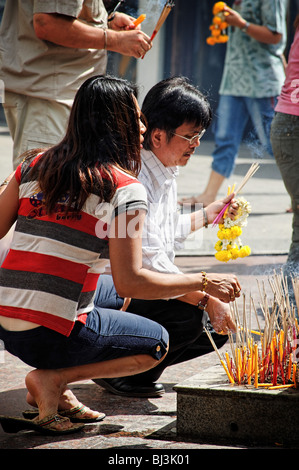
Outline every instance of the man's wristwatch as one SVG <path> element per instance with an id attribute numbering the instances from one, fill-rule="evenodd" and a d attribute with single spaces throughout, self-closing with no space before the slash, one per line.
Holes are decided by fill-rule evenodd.
<path id="1" fill-rule="evenodd" d="M 243 28 L 241 28 L 241 31 L 247 33 L 248 28 L 250 25 L 250 24 L 247 20 Z"/>
<path id="2" fill-rule="evenodd" d="M 201 310 L 204 310 L 210 297 L 210 295 L 206 293 L 204 297 L 198 302 L 197 307 L 198 308 Z"/>

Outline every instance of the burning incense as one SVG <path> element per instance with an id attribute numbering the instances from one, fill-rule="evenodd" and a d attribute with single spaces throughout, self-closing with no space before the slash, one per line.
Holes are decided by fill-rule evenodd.
<path id="1" fill-rule="evenodd" d="M 175 5 L 173 1 L 167 1 L 164 6 L 160 16 L 154 30 L 150 39 L 152 41 L 163 25 L 171 10 L 174 6 Z"/>
<path id="2" fill-rule="evenodd" d="M 136 28 L 139 24 L 140 24 L 145 20 L 146 16 L 145 14 L 141 14 L 136 20 L 133 21 L 135 22 L 133 22 Z"/>
<path id="3" fill-rule="evenodd" d="M 255 173 L 258 169 L 260 165 L 257 163 L 253 163 L 251 166 L 235 192 L 235 196 L 237 195 L 249 180 Z M 224 207 L 214 220 L 212 226 L 216 226 L 217 224 L 224 214 L 226 210 L 229 207 L 230 203 L 229 201 Z M 230 191 L 230 187 L 228 195 L 229 194 L 233 193 L 233 191 Z"/>
<path id="4" fill-rule="evenodd" d="M 113 10 L 109 12 L 109 17 L 114 14 L 125 0 L 120 0 L 113 9 Z"/>
<path id="5" fill-rule="evenodd" d="M 216 345 L 209 331 L 204 327 L 204 329 L 212 344 L 214 348 L 215 352 L 216 352 L 223 367 L 226 372 L 227 375 L 231 383 L 234 383 L 234 380 L 225 364 L 224 359 L 223 361 L 220 355 Z"/>
<path id="6" fill-rule="evenodd" d="M 167 1 L 164 6 L 161 13 L 157 23 L 153 32 L 150 39 L 152 41 L 159 31 L 163 25 L 171 10 L 175 5 L 176 4 L 172 1 Z M 144 56 L 142 56 L 142 58 L 143 60 Z"/>
<path id="7" fill-rule="evenodd" d="M 243 316 L 239 309 L 236 301 L 231 305 L 231 315 L 237 326 L 234 342 L 233 333 L 229 332 L 230 355 L 228 351 L 222 358 L 210 333 L 205 330 L 214 348 L 231 384 L 239 385 L 252 386 L 257 389 L 260 387 L 267 388 L 271 390 L 287 388 L 297 388 L 299 384 L 299 373 L 297 365 L 298 359 L 299 327 L 297 319 L 299 304 L 294 305 L 290 302 L 286 278 L 275 273 L 273 279 L 269 278 L 269 283 L 273 291 L 274 298 L 270 301 L 267 297 L 264 286 L 258 286 L 261 298 L 261 309 L 264 316 L 264 326 L 262 334 L 258 323 L 260 332 L 248 329 L 247 325 L 252 323 L 250 318 L 248 322 L 245 317 L 246 309 L 243 299 Z M 297 280 L 293 280 L 295 299 L 299 299 L 299 285 Z M 252 298 L 250 298 L 250 316 L 252 311 Z M 253 343 L 252 334 L 257 336 Z M 256 309 L 254 305 L 253 311 L 256 315 Z M 243 325 L 239 324 L 242 317 Z"/>

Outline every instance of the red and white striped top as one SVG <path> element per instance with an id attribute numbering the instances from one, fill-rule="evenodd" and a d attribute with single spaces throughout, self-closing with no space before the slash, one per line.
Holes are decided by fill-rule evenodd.
<path id="1" fill-rule="evenodd" d="M 106 266 L 109 262 L 109 240 L 108 233 L 112 218 L 128 210 L 147 209 L 146 192 L 142 184 L 135 178 L 116 168 L 113 172 L 117 182 L 117 190 L 110 203 L 100 203 L 97 194 L 91 194 L 79 214 L 69 213 L 66 218 L 64 211 L 64 200 L 59 202 L 53 214 L 47 216 L 43 204 L 43 196 L 39 189 L 37 182 L 30 179 L 29 170 L 35 159 L 30 166 L 22 164 L 17 168 L 15 176 L 19 185 L 19 206 L 17 222 L 10 250 L 0 269 L 0 315 L 25 320 L 42 325 L 68 336 L 76 320 L 92 310 L 95 291 L 99 275 L 104 272 Z"/>

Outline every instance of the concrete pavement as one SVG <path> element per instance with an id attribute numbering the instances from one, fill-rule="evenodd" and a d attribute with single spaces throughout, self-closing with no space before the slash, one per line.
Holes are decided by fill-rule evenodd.
<path id="1" fill-rule="evenodd" d="M 101 459 L 101 464 L 121 464 L 116 455 L 128 454 L 137 456 L 140 450 L 144 457 L 158 452 L 186 453 L 192 458 L 198 459 L 196 452 L 203 450 L 246 449 L 239 446 L 220 446 L 204 442 L 183 442 L 176 434 L 176 395 L 173 389 L 174 385 L 218 363 L 216 352 L 207 355 L 180 365 L 169 367 L 163 374 L 161 378 L 167 392 L 162 398 L 151 399 L 123 398 L 111 395 L 90 381 L 75 384 L 71 387 L 82 402 L 91 407 L 105 412 L 107 416 L 103 423 L 87 425 L 82 433 L 61 437 L 45 437 L 32 432 L 21 432 L 17 434 L 6 434 L 0 428 L 0 450 L 46 449 L 81 450 L 89 449 L 106 451 Z M 251 246 L 252 253 L 250 257 L 227 263 L 220 263 L 213 257 L 217 231 L 211 229 L 203 230 L 203 237 L 188 240 L 182 255 L 177 257 L 177 264 L 186 272 L 193 272 L 204 269 L 208 272 L 233 272 L 238 275 L 245 295 L 252 295 L 258 302 L 258 293 L 257 281 L 267 281 L 267 276 L 272 274 L 274 269 L 279 269 L 285 261 L 290 241 L 292 215 L 285 212 L 290 203 L 274 161 L 267 159 L 261 160 L 261 168 L 244 189 L 244 197 L 252 204 L 252 212 L 242 238 L 243 242 Z M 4 351 L 0 351 L 0 414 L 20 416 L 22 411 L 27 408 L 24 379 L 30 368 Z M 201 191 L 208 177 L 211 160 L 212 143 L 207 142 L 202 144 L 197 153 L 185 168 L 181 169 L 178 184 L 179 197 L 193 194 Z M 0 130 L 0 181 L 11 171 L 11 140 L 4 126 Z M 245 174 L 252 160 L 248 155 L 246 149 L 242 147 L 242 152 L 237 164 L 233 180 L 226 184 L 238 183 Z M 225 184 L 220 194 L 225 194 L 227 189 Z M 151 460 L 142 464 L 156 463 Z"/>

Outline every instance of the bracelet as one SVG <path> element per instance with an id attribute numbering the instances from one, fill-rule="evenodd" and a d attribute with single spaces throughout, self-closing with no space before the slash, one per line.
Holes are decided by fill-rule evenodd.
<path id="1" fill-rule="evenodd" d="M 246 21 L 245 25 L 242 29 L 241 27 L 241 31 L 247 33 L 248 28 L 250 25 L 251 24 L 247 21 Z"/>
<path id="2" fill-rule="evenodd" d="M 205 294 L 205 295 L 202 300 L 198 302 L 197 307 L 198 309 L 203 310 L 204 310 L 210 297 L 209 294 Z"/>
<path id="3" fill-rule="evenodd" d="M 5 186 L 9 184 L 9 181 L 8 180 L 4 180 L 0 185 L 0 187 Z"/>
<path id="4" fill-rule="evenodd" d="M 205 208 L 202 208 L 204 219 L 204 227 L 207 228 L 208 228 L 208 220 L 207 213 Z"/>
<path id="5" fill-rule="evenodd" d="M 203 274 L 202 285 L 202 291 L 205 291 L 208 283 L 207 277 L 206 276 L 206 272 L 202 271 L 201 272 L 202 276 Z"/>
<path id="6" fill-rule="evenodd" d="M 106 50 L 107 46 L 107 31 L 104 27 L 103 31 L 104 33 L 104 45 L 103 49 Z"/>

